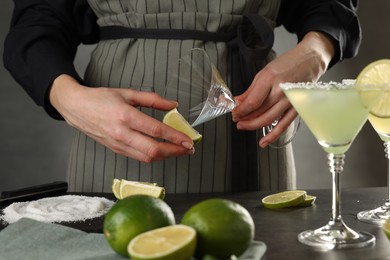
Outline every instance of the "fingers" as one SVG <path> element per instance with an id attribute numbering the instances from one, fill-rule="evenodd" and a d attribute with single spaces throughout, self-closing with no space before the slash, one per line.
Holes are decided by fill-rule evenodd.
<path id="1" fill-rule="evenodd" d="M 112 129 L 108 139 L 103 141 L 111 149 L 115 152 L 144 162 L 148 162 L 165 159 L 173 156 L 190 155 L 194 154 L 194 144 L 190 137 L 182 133 L 143 113 L 139 110 L 133 107 L 129 106 L 126 112 L 122 114 L 120 122 L 116 128 Z M 156 139 L 163 139 L 167 141 L 159 141 Z"/>
<path id="2" fill-rule="evenodd" d="M 183 147 L 187 149 L 193 149 L 193 142 L 191 138 L 181 132 L 174 129 L 154 118 L 148 116 L 144 114 L 140 111 L 136 109 L 132 108 L 133 112 L 129 117 L 127 121 L 132 130 L 134 130 L 138 132 L 143 133 L 149 136 L 166 140 L 172 143 Z"/>
<path id="3" fill-rule="evenodd" d="M 234 109 L 232 113 L 233 121 L 236 122 L 246 117 L 258 109 L 262 106 L 265 100 L 267 100 L 271 92 L 274 88 L 268 79 L 269 77 L 265 74 L 263 70 L 258 73 L 254 79 L 251 85 L 244 93 L 239 96 L 235 97 L 236 101 L 240 104 Z"/>
<path id="4" fill-rule="evenodd" d="M 237 124 L 237 128 L 240 130 L 255 130 L 270 124 L 276 120 L 290 108 L 291 106 L 287 99 L 283 97 L 283 99 L 276 103 L 272 106 L 266 110 L 264 109 L 260 109 L 254 112 L 241 120 Z"/>
<path id="5" fill-rule="evenodd" d="M 194 148 L 189 149 L 166 142 L 160 142 L 150 137 L 138 132 L 132 131 L 128 139 L 117 142 L 113 149 L 116 153 L 144 162 L 151 162 L 184 155 L 190 155 L 194 154 Z"/>
<path id="6" fill-rule="evenodd" d="M 153 108 L 166 111 L 174 108 L 177 107 L 178 103 L 176 101 L 168 100 L 153 92 L 139 91 L 132 90 L 130 89 L 126 89 L 127 93 L 127 101 L 130 105 L 135 106 L 137 106 Z"/>
<path id="7" fill-rule="evenodd" d="M 297 116 L 298 115 L 294 108 L 292 107 L 286 111 L 281 119 L 279 120 L 277 125 L 265 136 L 261 139 L 259 143 L 260 147 L 264 148 L 265 147 L 271 143 L 275 142 L 288 128 Z"/>

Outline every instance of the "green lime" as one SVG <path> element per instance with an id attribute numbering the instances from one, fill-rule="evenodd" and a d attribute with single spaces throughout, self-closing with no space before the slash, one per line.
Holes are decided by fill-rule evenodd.
<path id="1" fill-rule="evenodd" d="M 264 207 L 272 209 L 283 208 L 288 207 L 297 206 L 305 202 L 306 195 L 306 191 L 300 190 L 293 190 L 291 191 L 287 191 L 281 192 L 267 196 L 262 199 L 262 203 Z"/>
<path id="2" fill-rule="evenodd" d="M 190 259 L 194 254 L 196 246 L 196 231 L 191 227 L 183 225 L 173 225 L 152 230 L 141 234 L 135 237 L 128 245 L 128 252 L 132 260 L 169 260 Z"/>
<path id="3" fill-rule="evenodd" d="M 103 232 L 108 242 L 114 251 L 124 256 L 128 256 L 127 249 L 128 244 L 133 238 L 141 233 L 154 229 L 175 224 L 175 220 L 174 215 L 170 207 L 161 199 L 145 195 L 133 195 L 117 202 L 106 214 L 103 225 Z"/>
<path id="4" fill-rule="evenodd" d="M 246 209 L 238 203 L 228 200 L 215 198 L 203 201 L 191 207 L 185 214 L 182 219 L 181 223 L 193 227 L 197 232 L 197 243 L 196 256 L 202 259 L 203 256 L 210 255 L 220 259 L 228 259 L 231 255 L 239 256 L 249 247 L 254 237 L 254 231 L 255 227 L 252 217 Z"/>
<path id="5" fill-rule="evenodd" d="M 191 138 L 193 140 L 194 144 L 199 143 L 202 139 L 202 135 L 197 132 L 188 122 L 177 110 L 176 107 L 165 114 L 162 122 L 173 128 L 185 134 Z"/>

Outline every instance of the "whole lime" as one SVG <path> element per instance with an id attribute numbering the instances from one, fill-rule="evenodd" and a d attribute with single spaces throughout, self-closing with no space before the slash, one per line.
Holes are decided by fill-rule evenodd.
<path id="1" fill-rule="evenodd" d="M 124 256 L 128 256 L 127 247 L 130 241 L 139 234 L 154 229 L 175 224 L 175 220 L 174 215 L 170 207 L 161 199 L 145 195 L 133 195 L 117 202 L 106 214 L 103 225 L 103 232 L 109 244 L 115 252 Z"/>
<path id="2" fill-rule="evenodd" d="M 190 208 L 183 216 L 181 223 L 193 227 L 197 232 L 197 245 L 196 254 L 199 258 L 205 255 L 211 255 L 221 259 L 227 259 L 232 255 L 239 256 L 249 247 L 254 237 L 254 222 L 249 212 L 244 207 L 237 203 L 229 200 L 216 198 L 206 200 L 199 203 Z"/>

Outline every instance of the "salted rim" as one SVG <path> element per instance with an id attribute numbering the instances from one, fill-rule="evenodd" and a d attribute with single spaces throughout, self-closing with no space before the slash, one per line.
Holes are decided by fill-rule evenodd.
<path id="1" fill-rule="evenodd" d="M 280 83 L 280 86 L 282 90 L 296 89 L 341 89 L 354 88 L 355 86 L 355 80 L 351 79 L 347 79 L 340 82 L 333 81 L 325 82 L 320 81 L 318 82 L 290 82 Z"/>

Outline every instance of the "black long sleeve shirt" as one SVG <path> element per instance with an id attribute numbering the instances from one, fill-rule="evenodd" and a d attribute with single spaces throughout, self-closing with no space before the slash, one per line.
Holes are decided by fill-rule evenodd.
<path id="1" fill-rule="evenodd" d="M 16 80 L 39 106 L 43 106 L 49 114 L 55 118 L 61 118 L 53 109 L 47 99 L 48 90 L 55 78 L 62 74 L 68 74 L 82 82 L 82 78 L 78 75 L 73 64 L 78 45 L 83 44 L 92 44 L 99 41 L 99 29 L 96 23 L 96 17 L 86 0 L 14 0 L 15 6 L 10 29 L 5 41 L 3 58 L 5 66 Z M 361 41 L 361 33 L 359 21 L 355 11 L 359 0 L 282 0 L 281 6 L 277 21 L 278 26 L 283 25 L 288 31 L 296 34 L 299 41 L 307 33 L 311 31 L 318 31 L 328 34 L 334 41 L 337 47 L 336 54 L 331 63 L 332 65 L 346 58 L 350 58 L 356 55 Z"/>

